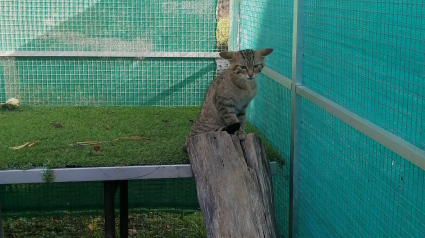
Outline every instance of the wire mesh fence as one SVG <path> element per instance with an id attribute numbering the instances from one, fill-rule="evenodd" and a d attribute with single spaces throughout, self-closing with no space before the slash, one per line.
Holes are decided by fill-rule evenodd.
<path id="1" fill-rule="evenodd" d="M 425 87 L 425 53 L 424 34 L 425 8 L 422 2 L 394 1 L 380 2 L 360 1 L 310 1 L 303 1 L 301 17 L 305 20 L 302 29 L 302 77 L 304 86 L 333 101 L 422 149 L 425 145 L 423 132 Z M 308 237 L 420 237 L 424 235 L 423 181 L 424 171 L 303 98 L 301 109 L 301 128 L 296 128 L 300 133 L 300 154 L 299 206 L 295 216 L 299 215 L 299 223 L 294 224 L 300 231 L 293 236 Z M 266 65 L 285 76 L 291 79 L 292 53 L 292 35 L 293 1 L 242 1 L 240 21 L 240 48 L 274 47 L 275 51 L 266 61 Z M 251 122 L 266 132 L 274 128 L 291 128 L 289 116 L 275 121 L 266 119 L 269 114 L 280 117 L 279 109 L 269 109 L 273 103 L 290 111 L 290 94 L 285 94 L 283 99 L 272 93 L 278 83 L 266 77 L 260 77 L 258 85 L 269 90 L 267 94 L 260 93 L 251 106 Z M 280 143 L 279 148 L 287 148 L 289 158 L 289 131 L 286 131 L 287 147 Z M 287 187 L 281 184 L 274 184 L 274 191 Z M 281 200 L 289 192 L 288 180 L 288 190 L 279 193 Z M 280 131 L 267 136 L 272 138 L 285 133 Z M 273 101 L 258 106 L 263 99 Z"/>
<path id="2" fill-rule="evenodd" d="M 292 50 L 293 0 L 254 0 L 252 1 L 241 1 L 240 30 L 240 48 L 242 49 L 249 48 L 258 49 L 266 47 L 272 48 L 275 50 L 271 55 L 267 57 L 266 65 L 271 68 L 289 78 L 291 78 Z"/>
<path id="3" fill-rule="evenodd" d="M 58 237 L 69 238 L 79 237 L 92 238 L 104 237 L 104 220 L 102 215 L 89 215 L 83 216 L 76 214 L 64 214 L 60 216 L 29 217 L 11 218 L 6 218 L 3 222 L 6 237 L 37 237 L 54 238 Z M 130 212 L 128 219 L 129 228 L 128 231 L 128 237 L 145 237 L 149 238 L 164 237 L 184 238 L 188 237 L 201 238 L 205 237 L 205 230 L 202 219 L 199 211 L 195 211 L 177 210 L 170 212 L 159 210 L 151 210 L 144 212 Z M 116 217 L 115 223 L 119 225 L 119 217 Z M 120 227 L 116 226 L 114 230 L 118 231 Z"/>
<path id="4" fill-rule="evenodd" d="M 273 178 L 273 185 L 274 199 L 277 223 L 280 235 L 284 237 L 288 232 L 288 225 L 289 181 L 290 134 L 290 122 L 291 118 L 290 105 L 291 104 L 290 91 L 284 87 L 266 76 L 262 75 L 258 77 L 258 94 L 247 110 L 247 119 L 254 124 L 275 148 L 278 148 L 279 152 L 284 157 L 284 164 L 279 167 L 278 172 Z"/>
<path id="5" fill-rule="evenodd" d="M 425 177 L 424 171 L 389 150 L 343 122 L 324 111 L 307 100 L 303 100 L 302 124 L 300 130 L 301 138 L 300 176 L 299 225 L 301 237 L 421 237 L 425 231 L 424 185 Z"/>
<path id="6" fill-rule="evenodd" d="M 7 98 L 14 97 L 20 99 L 22 104 L 33 105 L 144 105 L 169 106 L 180 106 L 199 105 L 202 101 L 206 88 L 215 76 L 215 61 L 211 59 L 170 59 L 156 58 L 134 59 L 123 59 L 87 58 L 83 59 L 65 58 L 35 59 L 18 57 L 20 58 L 8 58 L 0 61 L 0 73 L 3 78 L 3 94 L 0 90 L 0 98 Z"/>
<path id="7" fill-rule="evenodd" d="M 75 183 L 26 184 L 6 185 L 0 185 L 0 200 L 2 204 L 3 225 L 6 237 L 100 237 L 104 236 L 103 197 L 103 182 L 80 182 Z M 130 211 L 129 222 L 129 237 L 205 237 L 205 230 L 196 195 L 195 179 L 162 179 L 160 180 L 147 180 L 129 181 L 129 207 Z M 115 207 L 119 208 L 119 191 L 115 197 Z M 119 217 L 116 217 L 116 224 L 119 225 Z"/>
<path id="8" fill-rule="evenodd" d="M 99 1 L 7 1 L 0 2 L 0 39 L 1 51 L 6 52 L 1 56 L 7 56 L 9 52 L 18 52 L 33 51 L 35 56 L 39 53 L 48 51 L 53 53 L 62 51 L 113 52 L 125 55 L 126 52 L 146 52 L 152 57 L 162 57 L 163 53 L 155 55 L 155 52 L 191 52 L 193 58 L 183 59 L 177 54 L 172 58 L 74 58 L 58 57 L 48 58 L 2 57 L 0 63 L 0 99 L 5 100 L 11 97 L 19 98 L 23 104 L 60 105 L 143 105 L 180 106 L 200 104 L 208 83 L 213 80 L 215 67 L 212 59 L 197 59 L 198 54 L 212 52 L 226 48 L 229 33 L 228 20 L 229 1 L 212 1 L 208 0 L 196 1 L 115 1 L 111 0 Z"/>
<path id="9" fill-rule="evenodd" d="M 279 151 L 285 159 L 285 164 L 279 169 L 277 174 L 273 179 L 273 188 L 275 199 L 276 218 L 280 237 L 286 237 L 288 233 L 289 215 L 288 205 L 289 203 L 289 167 L 290 149 L 291 93 L 288 89 L 264 75 L 260 75 L 257 80 L 258 86 L 258 92 L 256 97 L 251 104 L 248 109 L 247 119 L 263 133 L 267 138 Z M 239 37 L 240 49 L 247 49 L 245 48 L 257 49 L 269 47 L 274 49 L 273 53 L 266 58 L 265 65 L 287 77 L 291 78 L 292 42 L 292 35 L 293 1 L 269 1 L 255 0 L 253 1 L 241 1 L 240 12 L 240 30 Z"/>
<path id="10" fill-rule="evenodd" d="M 425 74 L 425 5 L 419 1 L 399 1 L 373 2 L 358 0 L 341 2 L 327 1 L 306 1 L 304 39 L 303 84 L 307 87 L 315 91 L 420 148 L 425 149 L 425 136 L 423 127 L 425 119 L 425 86 L 424 82 Z"/>
<path id="11" fill-rule="evenodd" d="M 135 51 L 142 52 L 146 51 L 191 52 L 212 52 L 216 50 L 215 28 L 217 24 L 215 12 L 217 1 L 211 0 L 154 0 L 132 1 L 99 0 L 45 1 L 28 0 L 24 1 L 6 0 L 0 2 L 0 51 L 118 51 L 131 52 Z"/>

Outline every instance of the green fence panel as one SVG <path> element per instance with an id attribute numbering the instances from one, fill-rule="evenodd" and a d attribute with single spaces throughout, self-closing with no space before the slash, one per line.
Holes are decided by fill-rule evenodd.
<path id="1" fill-rule="evenodd" d="M 249 48 L 256 49 L 267 47 L 273 48 L 274 52 L 269 56 L 267 58 L 266 65 L 291 79 L 292 59 L 292 44 L 293 12 L 293 0 L 252 0 L 250 1 L 241 1 L 240 32 L 240 45 L 241 49 Z"/>
<path id="2" fill-rule="evenodd" d="M 304 85 L 383 128 L 425 150 L 425 44 L 424 40 L 425 32 L 424 4 L 417 1 L 380 1 L 374 2 L 358 0 L 348 1 L 308 0 L 306 6 L 304 36 L 303 81 Z"/>
<path id="3" fill-rule="evenodd" d="M 40 1 L 31 0 L 25 1 L 6 0 L 0 2 L 0 50 L 7 51 L 108 51 L 131 52 L 216 52 L 216 19 L 215 12 L 217 1 L 177 0 L 148 0 L 138 1 L 128 0 Z M 1 98 L 16 97 L 24 104 L 61 105 L 149 105 L 172 106 L 199 105 L 202 101 L 204 92 L 208 84 L 214 77 L 215 63 L 213 59 L 194 59 L 163 58 L 137 59 L 81 58 L 25 58 L 19 57 L 5 59 L 0 64 L 2 68 L 2 79 L 0 85 Z"/>
<path id="4" fill-rule="evenodd" d="M 257 80 L 258 84 L 258 93 L 255 99 L 251 103 L 248 109 L 247 118 L 253 125 L 257 127 L 260 131 L 283 156 L 285 161 L 285 165 L 279 169 L 277 175 L 273 177 L 273 186 L 275 201 L 276 218 L 280 237 L 287 237 L 288 233 L 289 215 L 289 168 L 290 148 L 291 94 L 289 90 L 272 79 L 264 75 L 260 75 Z M 254 49 L 269 47 L 274 49 L 273 53 L 267 57 L 265 62 L 267 66 L 291 79 L 292 57 L 292 49 L 293 1 L 283 0 L 254 0 L 252 1 L 241 1 L 240 32 L 239 40 L 241 49 L 249 48 Z"/>
<path id="5" fill-rule="evenodd" d="M 25 1 L 3 0 L 0 5 L 0 50 L 7 51 L 109 51 L 139 52 L 156 51 L 187 52 L 212 52 L 216 50 L 215 30 L 216 26 L 215 9 L 217 1 L 179 0 L 72 0 L 68 1 L 54 0 L 44 1 L 29 0 Z"/>
<path id="6" fill-rule="evenodd" d="M 384 147 L 306 100 L 302 100 L 302 122 L 300 130 L 301 142 L 299 193 L 299 228 L 301 237 L 425 237 L 425 207 L 422 203 L 425 199 L 425 172 L 419 168 Z"/>
<path id="7" fill-rule="evenodd" d="M 280 84 L 264 75 L 258 76 L 258 94 L 247 109 L 247 117 L 248 121 L 258 128 L 260 132 L 264 135 L 271 144 L 282 156 L 284 160 L 284 165 L 278 169 L 277 175 L 273 176 L 273 187 L 276 218 L 280 236 L 287 237 L 289 220 L 288 221 L 289 212 L 288 208 L 289 200 L 289 169 L 290 147 L 291 95 L 291 92 Z"/>
<path id="8" fill-rule="evenodd" d="M 12 75 L 8 75 L 9 94 L 14 97 L 20 98 L 22 104 L 41 105 L 145 105 L 168 106 L 184 106 L 201 104 L 206 89 L 215 75 L 215 59 L 163 59 L 159 58 L 131 59 L 123 59 L 87 58 L 83 59 L 65 58 L 36 59 L 32 58 L 17 58 L 6 64 L 10 71 L 17 72 Z"/>
<path id="9" fill-rule="evenodd" d="M 0 185 L 0 199 L 2 207 L 2 214 L 4 217 L 37 216 L 45 216 L 49 214 L 55 214 L 62 215 L 65 213 L 77 215 L 78 214 L 103 214 L 103 182 L 80 182 L 76 183 L 25 184 L 11 185 Z M 182 209 L 195 210 L 199 209 L 196 193 L 196 188 L 194 178 L 188 179 L 171 179 L 143 180 L 129 181 L 129 208 L 141 211 L 151 209 L 175 210 Z M 119 190 L 115 196 L 116 208 L 119 208 Z"/>

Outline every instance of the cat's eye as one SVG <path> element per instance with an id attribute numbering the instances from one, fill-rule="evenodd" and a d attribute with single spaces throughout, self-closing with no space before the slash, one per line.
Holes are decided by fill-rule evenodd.
<path id="1" fill-rule="evenodd" d="M 240 66 L 240 68 L 246 70 L 248 68 L 245 66 Z"/>
<path id="2" fill-rule="evenodd" d="M 259 65 L 254 65 L 253 69 L 254 67 L 254 69 L 259 67 Z"/>

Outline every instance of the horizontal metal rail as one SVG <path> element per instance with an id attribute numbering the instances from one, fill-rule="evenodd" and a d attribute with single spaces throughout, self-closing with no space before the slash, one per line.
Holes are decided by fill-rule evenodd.
<path id="1" fill-rule="evenodd" d="M 397 136 L 360 116 L 341 106 L 304 86 L 296 86 L 296 93 L 347 124 L 376 141 L 385 147 L 424 170 L 425 170 L 425 151 L 420 148 Z M 289 84 L 288 79 L 279 73 L 268 68 L 263 69 L 264 74 L 288 88 Z"/>
<path id="2" fill-rule="evenodd" d="M 291 91 L 292 83 L 291 79 L 288 78 L 281 74 L 276 71 L 275 71 L 268 67 L 265 67 L 261 72 L 265 75 L 279 83 L 284 86 Z"/>
<path id="3" fill-rule="evenodd" d="M 40 168 L 25 170 L 0 170 L 0 184 L 15 184 L 38 183 L 42 183 L 47 182 L 42 178 L 48 173 L 52 173 L 53 177 L 52 182 L 78 182 L 99 181 L 122 180 L 162 179 L 171 178 L 192 178 L 193 176 L 192 169 L 190 164 L 180 164 L 176 165 L 157 165 L 135 166 L 109 167 L 70 168 L 50 169 Z M 270 162 L 271 175 L 277 174 L 277 162 Z"/>
<path id="4" fill-rule="evenodd" d="M 344 122 L 376 141 L 390 150 L 404 158 L 419 167 L 425 170 L 425 151 L 419 148 L 373 123 L 362 117 L 348 110 L 326 98 L 303 86 L 296 87 L 296 92 L 303 97 Z"/>
<path id="5" fill-rule="evenodd" d="M 220 58 L 219 53 L 217 52 L 129 52 L 107 51 L 43 51 L 0 51 L 0 57 L 100 57 L 123 58 Z"/>

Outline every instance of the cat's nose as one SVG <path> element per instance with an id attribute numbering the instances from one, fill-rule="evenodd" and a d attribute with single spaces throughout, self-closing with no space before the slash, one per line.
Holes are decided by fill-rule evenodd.
<path id="1" fill-rule="evenodd" d="M 254 74 L 248 74 L 249 78 L 253 78 Z"/>

